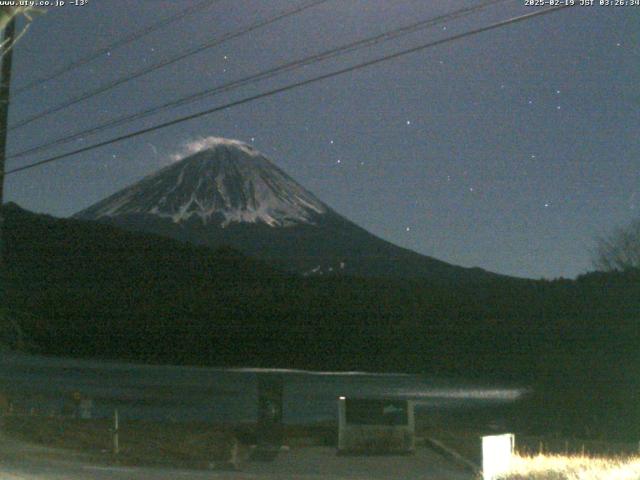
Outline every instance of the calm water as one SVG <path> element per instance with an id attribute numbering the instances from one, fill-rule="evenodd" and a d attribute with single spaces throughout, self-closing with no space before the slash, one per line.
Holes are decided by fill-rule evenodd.
<path id="1" fill-rule="evenodd" d="M 94 415 L 99 416 L 111 415 L 116 407 L 126 418 L 177 420 L 199 420 L 215 422 L 248 422 L 256 419 L 257 381 L 259 375 L 281 375 L 284 383 L 284 422 L 293 424 L 336 419 L 336 400 L 338 396 L 379 396 L 404 398 L 418 400 L 423 408 L 461 408 L 512 402 L 522 394 L 522 390 L 469 383 L 461 380 L 438 380 L 418 375 L 365 373 L 361 372 L 315 372 L 294 370 L 242 369 L 143 365 L 33 356 L 2 352 L 0 356 L 0 391 L 28 406 L 49 411 L 61 408 L 65 398 L 69 398 L 74 391 L 94 399 Z"/>

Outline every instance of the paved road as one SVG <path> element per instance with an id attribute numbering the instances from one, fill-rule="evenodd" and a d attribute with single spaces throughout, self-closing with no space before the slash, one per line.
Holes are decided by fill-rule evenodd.
<path id="1" fill-rule="evenodd" d="M 65 455 L 61 452 L 0 439 L 0 479 L 5 480 L 150 480 L 197 479 L 248 480 L 314 479 L 319 480 L 369 480 L 382 479 L 415 480 L 419 479 L 446 480 L 471 480 L 474 476 L 425 447 L 420 447 L 414 456 L 337 457 L 333 448 L 321 447 L 295 448 L 283 453 L 273 463 L 249 463 L 239 472 L 202 471 L 106 466 L 92 464 L 80 456 Z"/>

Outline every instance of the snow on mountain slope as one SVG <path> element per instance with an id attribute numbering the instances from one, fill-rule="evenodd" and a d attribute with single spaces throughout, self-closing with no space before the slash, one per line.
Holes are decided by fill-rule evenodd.
<path id="1" fill-rule="evenodd" d="M 135 214 L 148 214 L 181 223 L 194 217 L 201 219 L 204 224 L 215 224 L 225 227 L 232 223 L 263 223 L 272 227 L 286 227 L 301 224 L 313 224 L 316 217 L 329 211 L 328 207 L 251 146 L 240 141 L 209 137 L 199 142 L 202 149 L 151 175 L 79 213 L 75 217 L 96 219 Z"/>

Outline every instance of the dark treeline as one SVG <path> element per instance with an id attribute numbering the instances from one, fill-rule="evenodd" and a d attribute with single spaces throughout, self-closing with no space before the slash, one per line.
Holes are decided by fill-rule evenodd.
<path id="1" fill-rule="evenodd" d="M 640 419 L 635 400 L 639 375 L 640 272 L 586 274 L 575 280 L 535 281 L 500 277 L 462 285 L 411 280 L 396 280 L 341 277 L 299 277 L 284 273 L 229 249 L 213 250 L 159 237 L 125 232 L 107 225 L 35 215 L 10 204 L 5 207 L 8 310 L 18 312 L 25 333 L 41 353 L 164 363 L 416 372 L 514 381 L 534 386 L 536 394 L 530 399 L 532 422 L 542 426 L 547 422 L 575 431 L 586 425 L 607 425 L 607 431 L 619 431 L 620 417 Z"/>

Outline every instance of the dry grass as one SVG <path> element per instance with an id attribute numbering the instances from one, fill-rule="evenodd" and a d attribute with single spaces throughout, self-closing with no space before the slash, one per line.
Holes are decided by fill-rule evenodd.
<path id="1" fill-rule="evenodd" d="M 522 456 L 516 455 L 513 460 L 509 475 L 501 476 L 501 480 L 640 480 L 640 456 L 604 458 L 581 456 L 542 455 L 530 456 Z"/>

